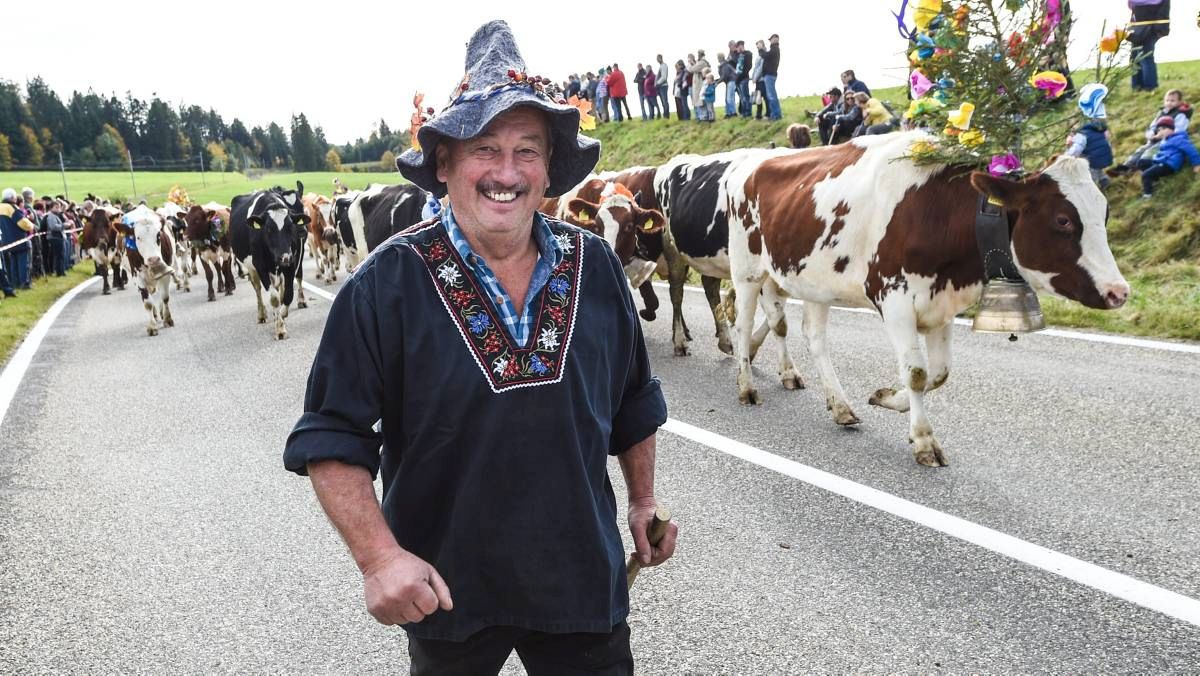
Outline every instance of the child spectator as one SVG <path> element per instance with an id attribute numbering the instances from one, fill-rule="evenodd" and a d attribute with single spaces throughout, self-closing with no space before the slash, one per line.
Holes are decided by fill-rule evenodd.
<path id="1" fill-rule="evenodd" d="M 795 123 L 790 125 L 787 130 L 787 134 L 791 148 L 808 148 L 811 144 L 811 129 L 807 125 Z"/>
<path id="2" fill-rule="evenodd" d="M 1167 133 L 1153 159 L 1140 159 L 1138 168 L 1142 171 L 1143 199 L 1152 198 L 1154 183 L 1161 178 L 1175 173 L 1181 170 L 1185 160 L 1191 164 L 1194 172 L 1200 173 L 1200 153 L 1193 144 L 1186 131 L 1175 131 L 1174 120 L 1170 117 L 1163 116 L 1158 122 L 1159 131 Z"/>
<path id="3" fill-rule="evenodd" d="M 715 113 L 716 81 L 710 69 L 705 75 L 704 86 L 702 98 L 702 113 L 699 117 L 700 120 L 711 122 L 715 121 Z"/>
<path id="4" fill-rule="evenodd" d="M 1111 145 L 1111 132 L 1107 129 L 1104 99 L 1108 92 L 1107 87 L 1102 84 L 1090 83 L 1081 88 L 1078 104 L 1088 121 L 1071 136 L 1066 155 L 1087 159 L 1093 181 L 1102 189 L 1106 189 L 1110 181 L 1104 170 L 1113 163 L 1113 153 Z"/>
<path id="5" fill-rule="evenodd" d="M 1171 117 L 1174 122 L 1174 132 L 1187 131 L 1193 111 L 1192 106 L 1184 101 L 1184 96 L 1180 89 L 1172 89 L 1165 94 L 1162 107 L 1151 120 L 1145 133 L 1146 142 L 1131 154 L 1125 162 L 1110 169 L 1106 173 L 1110 176 L 1115 177 L 1127 174 L 1137 169 L 1139 161 L 1144 157 L 1153 157 L 1162 138 L 1158 130 L 1158 123 L 1161 117 Z"/>

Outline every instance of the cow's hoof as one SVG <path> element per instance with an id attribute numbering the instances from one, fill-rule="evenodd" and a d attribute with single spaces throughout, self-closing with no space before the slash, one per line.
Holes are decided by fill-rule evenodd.
<path id="1" fill-rule="evenodd" d="M 164 325 L 167 327 L 174 327 L 175 324 L 172 317 L 167 317 L 164 321 Z"/>
<path id="2" fill-rule="evenodd" d="M 656 312 L 652 310 L 648 309 L 643 309 L 639 311 L 639 315 L 646 321 L 654 321 L 656 318 Z"/>
<path id="3" fill-rule="evenodd" d="M 688 356 L 689 353 L 686 345 L 676 345 L 674 348 L 674 356 Z"/>
<path id="4" fill-rule="evenodd" d="M 287 332 L 285 331 L 280 331 L 276 333 L 276 339 L 279 340 L 285 340 L 287 337 Z"/>
<path id="5" fill-rule="evenodd" d="M 798 390 L 805 389 L 805 386 L 800 376 L 794 373 L 790 373 L 781 377 L 781 383 L 786 390 Z"/>
<path id="6" fill-rule="evenodd" d="M 232 296 L 233 294 L 232 290 L 226 290 L 224 293 L 225 296 Z"/>
<path id="7" fill-rule="evenodd" d="M 832 409 L 834 416 L 835 423 L 841 426 L 851 426 L 860 424 L 860 420 L 846 404 L 838 402 L 833 404 Z"/>
<path id="8" fill-rule="evenodd" d="M 298 301 L 297 306 L 298 309 L 305 309 L 309 306 L 308 305 L 306 301 L 300 300 L 302 301 Z"/>
<path id="9" fill-rule="evenodd" d="M 733 355 L 733 345 L 731 340 L 726 335 L 718 340 L 718 349 L 723 353 L 729 355 Z"/>
<path id="10" fill-rule="evenodd" d="M 216 299 L 216 295 L 214 292 L 210 291 L 208 294 L 207 299 L 210 302 L 214 302 Z"/>
<path id="11" fill-rule="evenodd" d="M 761 399 L 756 389 L 751 388 L 751 389 L 746 390 L 739 393 L 739 403 L 746 405 L 758 405 L 762 403 Z"/>
<path id="12" fill-rule="evenodd" d="M 266 322 L 266 318 L 265 316 L 262 316 L 258 317 L 257 323 L 261 324 L 265 324 Z"/>
<path id="13" fill-rule="evenodd" d="M 159 332 L 158 328 L 152 327 L 148 327 L 147 332 L 149 336 L 157 336 Z"/>
<path id="14" fill-rule="evenodd" d="M 948 461 L 943 451 L 937 441 L 932 437 L 926 437 L 922 442 L 915 445 L 913 451 L 916 462 L 921 465 L 936 468 L 948 466 Z"/>
<path id="15" fill-rule="evenodd" d="M 899 393 L 892 388 L 880 388 L 869 397 L 868 404 L 899 412 L 906 412 L 910 409 L 907 395 L 907 391 Z"/>
<path id="16" fill-rule="evenodd" d="M 108 296 L 106 295 L 111 295 L 111 291 L 109 289 L 105 289 L 102 291 L 102 295 Z"/>

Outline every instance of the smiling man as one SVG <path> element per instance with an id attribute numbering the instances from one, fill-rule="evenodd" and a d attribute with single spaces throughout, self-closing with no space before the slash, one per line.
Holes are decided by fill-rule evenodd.
<path id="1" fill-rule="evenodd" d="M 346 542 L 363 576 L 367 609 L 378 622 L 405 627 L 413 674 L 495 674 L 515 648 L 530 674 L 632 674 L 624 555 L 606 457 L 617 455 L 628 488 L 628 525 L 642 565 L 658 565 L 673 554 L 677 532 L 672 524 L 658 548 L 648 544 L 648 530 L 656 504 L 654 492 L 655 433 L 666 418 L 665 400 L 651 369 L 622 266 L 603 239 L 537 213 L 542 197 L 561 195 L 585 178 L 599 159 L 599 142 L 578 135 L 578 111 L 545 95 L 539 78 L 528 76 L 507 24 L 497 21 L 479 28 L 467 47 L 466 74 L 449 106 L 419 129 L 420 151 L 407 151 L 396 163 L 406 179 L 450 202 L 440 215 L 384 242 L 351 276 L 333 304 L 308 382 L 304 412 L 288 440 L 284 456 L 286 469 L 309 476 L 323 508 Z M 383 507 L 376 499 L 371 479 L 383 469 Z"/>

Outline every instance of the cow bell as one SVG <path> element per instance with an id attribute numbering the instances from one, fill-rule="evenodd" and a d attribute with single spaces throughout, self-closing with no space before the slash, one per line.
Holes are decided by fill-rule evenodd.
<path id="1" fill-rule="evenodd" d="M 997 279 L 988 280 L 983 290 L 972 326 L 972 331 L 990 333 L 1026 333 L 1039 331 L 1045 328 L 1045 321 L 1037 295 L 1027 282 L 1021 279 Z"/>

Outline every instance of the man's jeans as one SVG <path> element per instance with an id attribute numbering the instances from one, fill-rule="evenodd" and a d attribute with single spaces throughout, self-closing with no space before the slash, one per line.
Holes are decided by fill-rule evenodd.
<path id="1" fill-rule="evenodd" d="M 1131 83 L 1133 89 L 1139 89 L 1152 90 L 1158 87 L 1157 67 L 1154 57 L 1154 51 L 1157 38 L 1153 38 L 1140 47 L 1134 46 L 1131 52 L 1131 62 L 1134 62 L 1132 67 L 1133 71 Z"/>
<path id="2" fill-rule="evenodd" d="M 641 118 L 645 122 L 648 118 L 648 112 L 647 103 L 644 94 L 639 91 L 639 94 L 638 94 L 640 106 Z"/>
<path id="3" fill-rule="evenodd" d="M 657 91 L 660 104 L 660 114 L 663 119 L 669 117 L 670 111 L 668 100 L 668 87 L 666 84 L 657 86 Z"/>
<path id="4" fill-rule="evenodd" d="M 19 246 L 3 253 L 4 258 L 4 266 L 8 272 L 12 286 L 19 288 L 28 288 L 30 284 L 30 256 L 28 242 L 23 246 Z"/>
<path id="5" fill-rule="evenodd" d="M 725 84 L 725 118 L 734 117 L 737 113 L 735 101 L 736 87 L 736 83 L 731 81 Z"/>
<path id="6" fill-rule="evenodd" d="M 749 80 L 748 78 L 737 83 L 737 91 L 739 99 L 738 108 L 739 114 L 743 117 L 751 117 L 752 106 L 749 88 Z"/>
<path id="7" fill-rule="evenodd" d="M 782 115 L 776 89 L 776 82 L 777 76 L 773 75 L 764 75 L 762 81 L 765 88 L 764 95 L 767 105 L 767 110 L 769 119 L 774 120 L 780 120 Z"/>

